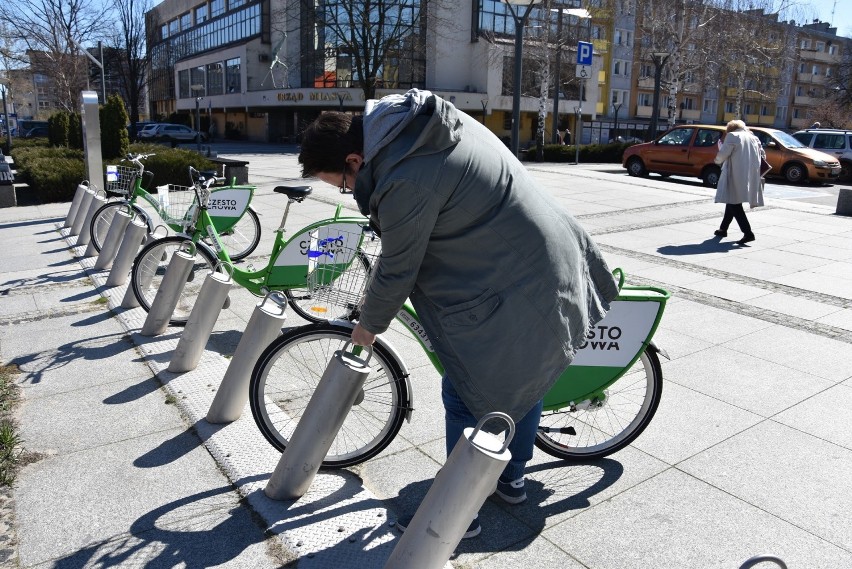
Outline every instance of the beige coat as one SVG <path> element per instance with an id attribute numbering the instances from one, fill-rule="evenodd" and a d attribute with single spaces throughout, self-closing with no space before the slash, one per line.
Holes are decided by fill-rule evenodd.
<path id="1" fill-rule="evenodd" d="M 728 133 L 715 159 L 715 163 L 722 166 L 715 199 L 715 203 L 738 204 L 748 202 L 752 208 L 764 205 L 763 199 L 762 182 L 760 174 L 760 162 L 765 153 L 757 137 L 747 130 L 736 130 Z"/>

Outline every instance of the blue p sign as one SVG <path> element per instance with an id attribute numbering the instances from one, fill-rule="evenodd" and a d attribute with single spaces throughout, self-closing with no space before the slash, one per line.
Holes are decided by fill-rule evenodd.
<path id="1" fill-rule="evenodd" d="M 593 50 L 593 44 L 589 42 L 578 41 L 577 60 L 577 65 L 592 66 Z"/>

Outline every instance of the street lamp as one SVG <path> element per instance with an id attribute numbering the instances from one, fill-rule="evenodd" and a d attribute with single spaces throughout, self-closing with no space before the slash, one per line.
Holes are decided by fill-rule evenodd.
<path id="1" fill-rule="evenodd" d="M 518 157 L 519 147 L 520 105 L 522 74 L 523 30 L 534 4 L 540 4 L 542 0 L 501 0 L 507 5 L 515 23 L 515 49 L 513 98 L 512 113 L 511 150 L 514 155 Z M 515 6 L 526 8 L 520 18 Z"/>
<path id="2" fill-rule="evenodd" d="M 613 141 L 618 143 L 618 115 L 623 103 L 619 102 L 614 104 L 613 106 L 615 118 L 614 123 L 615 121 L 614 128 Z"/>
<path id="3" fill-rule="evenodd" d="M 0 79 L 0 87 L 2 87 L 3 112 L 4 114 L 4 125 L 6 134 L 5 154 L 11 154 L 11 131 L 7 107 L 6 94 L 10 83 L 8 79 Z"/>
<path id="4" fill-rule="evenodd" d="M 197 150 L 200 154 L 201 150 L 200 139 L 201 141 L 200 124 L 199 105 L 202 98 L 204 98 L 198 94 L 204 91 L 204 85 L 200 84 L 191 84 L 190 89 L 196 94 L 195 101 L 195 122 L 196 136 Z"/>
<path id="5" fill-rule="evenodd" d="M 656 138 L 657 130 L 657 126 L 659 115 L 659 105 L 661 82 L 662 68 L 669 59 L 670 54 L 666 52 L 654 52 L 652 55 L 655 71 L 653 105 L 650 126 L 650 139 Z"/>

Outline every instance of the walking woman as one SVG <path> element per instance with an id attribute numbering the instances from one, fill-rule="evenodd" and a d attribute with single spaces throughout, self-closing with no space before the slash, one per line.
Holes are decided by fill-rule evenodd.
<path id="1" fill-rule="evenodd" d="M 742 120 L 732 120 L 726 126 L 727 133 L 714 161 L 722 167 L 714 202 L 726 204 L 724 215 L 719 229 L 714 232 L 718 237 L 726 237 L 728 227 L 735 218 L 744 236 L 736 243 L 743 244 L 756 240 L 742 204 L 747 201 L 751 207 L 764 206 L 760 167 L 762 158 L 765 158 L 765 152 L 757 137 L 752 134 Z"/>

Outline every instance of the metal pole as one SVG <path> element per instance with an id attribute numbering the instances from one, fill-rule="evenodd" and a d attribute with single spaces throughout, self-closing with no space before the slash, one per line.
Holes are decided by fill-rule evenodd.
<path id="1" fill-rule="evenodd" d="M 615 113 L 615 121 L 613 139 L 614 142 L 618 142 L 617 137 L 618 139 L 618 116 L 622 103 L 617 103 L 619 104 L 614 105 Z"/>
<path id="2" fill-rule="evenodd" d="M 2 84 L 4 121 L 5 131 L 6 129 L 6 135 L 5 154 L 11 154 L 11 132 L 8 115 L 6 97 L 7 85 Z"/>
<path id="3" fill-rule="evenodd" d="M 582 131 L 581 116 L 582 110 L 582 106 L 578 107 L 575 107 L 576 116 L 575 125 L 575 129 L 574 138 L 573 142 L 575 146 L 575 163 L 579 165 L 579 144 L 580 138 Z M 582 92 L 582 86 L 581 88 L 581 94 Z"/>
<path id="4" fill-rule="evenodd" d="M 196 97 L 195 106 L 195 116 L 196 134 L 197 150 L 200 154 L 201 149 L 200 142 L 200 124 L 199 109 L 200 97 Z"/>
<path id="5" fill-rule="evenodd" d="M 512 4 L 507 4 L 515 22 L 515 49 L 513 100 L 512 114 L 511 149 L 512 152 L 517 158 L 519 150 L 520 105 L 522 72 L 523 31 L 535 0 L 531 0 L 530 4 L 526 6 L 524 14 L 519 18 Z"/>
<path id="6" fill-rule="evenodd" d="M 106 96 L 105 71 L 104 55 L 103 50 L 102 42 L 98 40 L 98 45 L 101 65 L 100 65 L 102 88 L 102 94 L 103 104 L 105 105 L 107 101 Z"/>
<path id="7" fill-rule="evenodd" d="M 557 26 L 557 41 L 555 61 L 555 65 L 554 98 L 553 112 L 552 141 L 553 144 L 558 144 L 559 108 L 559 104 L 561 85 L 561 47 L 562 31 L 563 13 L 562 8 L 559 8 Z"/>

